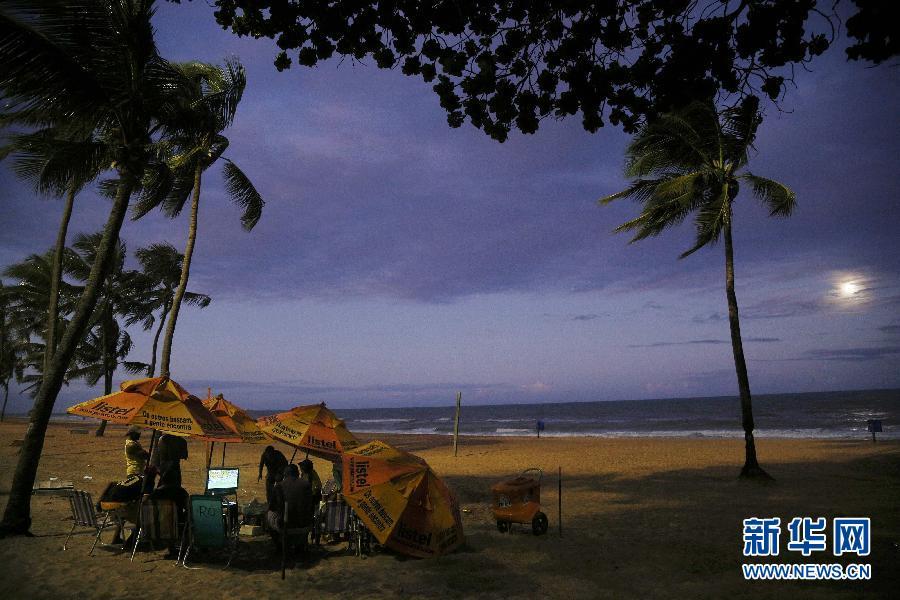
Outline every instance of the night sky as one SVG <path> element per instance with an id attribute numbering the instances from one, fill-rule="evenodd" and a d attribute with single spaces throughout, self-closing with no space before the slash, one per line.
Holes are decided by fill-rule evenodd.
<path id="1" fill-rule="evenodd" d="M 177 325 L 172 376 L 194 393 L 205 396 L 206 386 L 249 408 L 272 408 L 327 401 L 332 407 L 450 405 L 457 389 L 470 404 L 732 395 L 737 393 L 725 303 L 723 247 L 715 246 L 678 261 L 694 238 L 690 224 L 632 246 L 612 229 L 637 213 L 629 202 L 598 208 L 596 199 L 624 188 L 623 151 L 629 137 L 610 126 L 593 135 L 582 130 L 579 119 L 543 122 L 537 135 L 513 134 L 501 145 L 469 125 L 451 130 L 435 95 L 423 81 L 348 60 L 276 73 L 271 41 L 240 39 L 220 29 L 205 2 L 159 5 L 155 23 L 161 53 L 169 59 L 217 62 L 236 55 L 247 68 L 248 85 L 225 153 L 251 177 L 267 202 L 261 222 L 250 234 L 240 229 L 240 211 L 225 198 L 219 166 L 207 172 L 201 200 L 199 234 L 189 289 L 213 296 L 208 309 L 184 308 Z M 845 62 L 842 48 L 834 47 L 797 78 L 779 109 L 769 104 L 749 169 L 789 185 L 798 195 L 798 209 L 791 219 L 772 219 L 750 195 L 739 196 L 735 219 L 737 291 L 752 391 L 759 393 L 900 387 L 900 206 L 898 202 L 900 74 L 897 67 Z M 60 200 L 37 197 L 0 164 L 0 264 L 7 265 L 52 246 L 62 207 Z M 183 250 L 188 226 L 186 213 L 171 221 L 155 213 L 122 228 L 128 250 L 166 240 Z M 109 202 L 85 191 L 77 200 L 69 236 L 102 228 Z M 61 393 L 58 409 L 100 393 L 75 382 Z M 135 328 L 133 360 L 149 361 L 150 335 Z M 9 412 L 27 411 L 30 401 L 12 391 Z"/>

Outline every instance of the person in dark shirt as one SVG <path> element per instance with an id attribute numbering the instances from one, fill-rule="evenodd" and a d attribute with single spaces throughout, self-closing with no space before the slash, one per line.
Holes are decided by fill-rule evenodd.
<path id="1" fill-rule="evenodd" d="M 260 459 L 258 481 L 262 479 L 263 466 L 266 466 L 266 498 L 267 504 L 271 504 L 272 499 L 273 489 L 276 483 L 281 480 L 284 470 L 288 465 L 288 461 L 282 453 L 270 445 L 265 448 Z"/>
<path id="2" fill-rule="evenodd" d="M 296 465 L 292 464 L 285 469 L 283 480 L 274 485 L 272 497 L 269 503 L 267 518 L 268 527 L 273 540 L 280 549 L 280 535 L 285 526 L 285 516 L 288 529 L 312 526 L 313 520 L 313 507 L 311 489 L 309 481 L 299 477 L 299 471 Z M 301 548 L 305 545 L 305 539 L 299 540 Z M 285 504 L 289 513 L 285 514 Z"/>
<path id="3" fill-rule="evenodd" d="M 182 479 L 180 467 L 180 460 L 188 458 L 187 442 L 183 437 L 165 434 L 159 440 L 156 450 L 151 458 L 151 465 L 158 471 L 159 475 L 155 490 L 148 496 L 150 500 L 173 500 L 177 508 L 178 524 L 186 523 L 186 514 L 189 494 L 182 486 Z M 167 559 L 177 555 L 175 548 L 176 539 L 169 542 Z"/>

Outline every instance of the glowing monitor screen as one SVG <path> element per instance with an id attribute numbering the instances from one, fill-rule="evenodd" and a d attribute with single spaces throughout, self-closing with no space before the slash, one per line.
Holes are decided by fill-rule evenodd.
<path id="1" fill-rule="evenodd" d="M 207 490 L 211 492 L 230 490 L 235 490 L 238 488 L 239 468 L 217 468 L 215 469 L 209 469 L 208 474 Z"/>

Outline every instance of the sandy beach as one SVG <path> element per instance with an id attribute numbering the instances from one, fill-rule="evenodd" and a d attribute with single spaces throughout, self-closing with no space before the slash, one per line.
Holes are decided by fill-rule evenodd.
<path id="1" fill-rule="evenodd" d="M 250 598 L 302 593 L 311 598 L 449 597 L 454 598 L 625 598 L 812 597 L 835 598 L 888 597 L 900 587 L 900 442 L 759 439 L 759 460 L 777 480 L 767 486 L 737 480 L 742 454 L 742 441 L 680 438 L 463 438 L 458 457 L 453 457 L 448 436 L 380 436 L 425 458 L 458 495 L 462 506 L 467 543 L 458 553 L 432 560 L 407 559 L 386 551 L 361 559 L 342 552 L 346 545 L 327 545 L 290 569 L 284 582 L 278 575 L 279 562 L 267 540 L 259 537 L 242 544 L 230 569 L 222 571 L 224 560 L 206 559 L 197 570 L 185 570 L 162 558 L 164 552 L 139 551 L 134 564 L 116 550 L 101 547 L 88 557 L 92 537 L 86 528 L 72 538 L 67 551 L 60 549 L 71 525 L 69 504 L 64 497 L 34 496 L 32 504 L 34 538 L 0 539 L 0 598 L 108 598 L 137 597 Z M 784 522 L 795 516 L 867 516 L 872 518 L 872 553 L 865 559 L 791 553 L 780 562 L 870 562 L 872 581 L 782 582 L 744 581 L 741 572 L 742 518 L 777 516 Z M 98 495 L 108 481 L 122 478 L 123 429 L 111 426 L 104 438 L 94 438 L 92 421 L 81 424 L 52 424 L 48 434 L 37 480 L 57 477 Z M 506 535 L 497 532 L 489 510 L 490 485 L 531 465 L 545 469 L 542 500 L 550 520 L 550 534 L 536 538 L 523 526 Z M 255 480 L 261 446 L 229 445 L 226 464 L 241 467 L 240 502 L 264 497 L 263 485 Z M 0 423 L 0 508 L 5 505 L 24 422 Z M 182 465 L 186 488 L 193 493 L 202 493 L 204 444 L 191 441 L 191 458 Z M 563 469 L 562 536 L 558 529 L 556 469 Z M 323 478 L 331 469 L 324 461 L 314 461 Z"/>

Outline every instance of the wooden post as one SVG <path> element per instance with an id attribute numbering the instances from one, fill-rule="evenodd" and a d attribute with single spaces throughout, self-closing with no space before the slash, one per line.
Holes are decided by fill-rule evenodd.
<path id="1" fill-rule="evenodd" d="M 561 465 L 558 468 L 558 531 L 561 538 L 562 534 L 562 522 L 561 518 L 562 496 L 561 471 Z"/>
<path id="2" fill-rule="evenodd" d="M 221 466 L 224 467 L 225 465 L 225 454 L 226 450 L 227 442 L 223 442 L 222 449 L 222 461 Z"/>
<path id="3" fill-rule="evenodd" d="M 454 452 L 454 456 L 457 456 L 458 450 L 459 421 L 460 416 L 461 404 L 461 392 L 457 392 L 456 399 L 456 405 L 454 425 L 454 435 L 453 440 Z"/>

